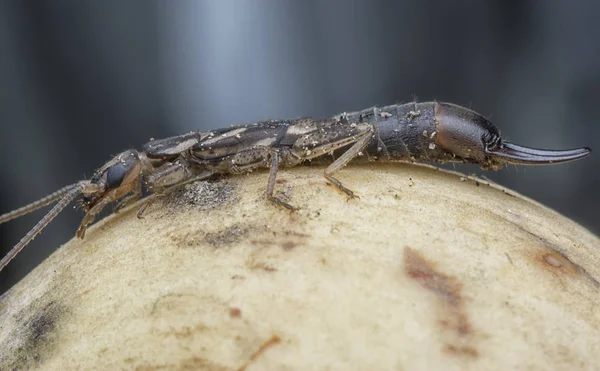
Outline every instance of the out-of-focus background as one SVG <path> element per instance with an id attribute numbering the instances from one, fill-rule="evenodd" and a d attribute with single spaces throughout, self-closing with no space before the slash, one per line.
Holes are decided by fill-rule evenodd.
<path id="1" fill-rule="evenodd" d="M 114 154 L 157 138 L 271 118 L 320 117 L 374 106 L 411 101 L 415 95 L 421 102 L 435 99 L 465 105 L 491 118 L 511 141 L 529 146 L 557 149 L 585 146 L 600 149 L 600 1 L 516 1 L 498 0 L 476 1 L 381 1 L 367 0 L 345 1 L 208 0 L 188 1 L 72 1 L 2 1 L 0 10 L 0 213 L 15 209 L 75 181 L 88 177 Z M 544 203 L 599 234 L 600 152 L 584 160 L 564 165 L 534 168 L 512 167 L 487 174 L 488 178 Z M 73 236 L 83 214 L 70 209 L 62 214 L 0 274 L 0 293 L 5 291 L 49 254 Z M 0 226 L 0 254 L 4 255 L 45 213 L 38 212 Z M 478 168 L 463 166 L 458 169 L 470 173 Z"/>

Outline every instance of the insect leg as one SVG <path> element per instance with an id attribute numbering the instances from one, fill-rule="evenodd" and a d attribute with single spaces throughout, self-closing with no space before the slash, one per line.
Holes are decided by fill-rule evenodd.
<path id="1" fill-rule="evenodd" d="M 137 215 L 138 218 L 142 218 L 145 211 L 158 199 L 164 197 L 170 193 L 189 183 L 206 179 L 215 174 L 211 171 L 205 171 L 199 174 L 192 173 L 186 165 L 179 163 L 169 165 L 150 176 L 147 181 L 149 187 L 154 193 L 147 197 L 144 204 L 139 208 Z"/>
<path id="2" fill-rule="evenodd" d="M 271 163 L 268 183 L 267 190 L 267 199 L 274 204 L 285 208 L 292 211 L 297 209 L 275 196 L 273 196 L 275 183 L 276 183 L 276 175 L 278 170 L 279 164 L 279 153 L 276 151 L 271 151 Z"/>
<path id="3" fill-rule="evenodd" d="M 372 138 L 372 131 L 367 131 L 361 135 L 357 141 L 345 152 L 330 165 L 325 169 L 324 176 L 331 183 L 339 190 L 344 193 L 350 198 L 357 198 L 353 191 L 347 188 L 338 180 L 331 175 L 346 165 L 363 151 Z"/>
<path id="4" fill-rule="evenodd" d="M 229 158 L 222 166 L 230 173 L 237 173 L 248 172 L 261 167 L 270 167 L 269 178 L 267 188 L 267 199 L 274 204 L 292 211 L 297 209 L 273 195 L 275 183 L 280 161 L 280 155 L 277 150 L 267 147 L 257 147 L 237 153 Z"/>
<path id="5" fill-rule="evenodd" d="M 85 238 L 85 233 L 88 225 L 94 221 L 96 214 L 100 213 L 104 207 L 105 207 L 113 201 L 112 197 L 104 198 L 97 203 L 89 210 L 88 210 L 86 214 L 82 220 L 78 229 L 76 233 L 76 236 L 81 239 Z"/>
<path id="6" fill-rule="evenodd" d="M 142 183 L 138 181 L 138 184 L 134 190 L 132 194 L 128 195 L 118 202 L 114 208 L 114 213 L 118 212 L 124 208 L 134 203 L 141 196 L 142 192 Z"/>

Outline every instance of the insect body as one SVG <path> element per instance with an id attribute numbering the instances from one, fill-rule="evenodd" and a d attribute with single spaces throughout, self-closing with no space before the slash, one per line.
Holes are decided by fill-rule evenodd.
<path id="1" fill-rule="evenodd" d="M 273 195 L 278 167 L 292 167 L 314 159 L 330 163 L 323 174 L 331 184 L 351 198 L 357 196 L 332 175 L 358 156 L 369 161 L 392 162 L 396 161 L 459 162 L 480 164 L 484 169 L 498 169 L 507 164 L 539 165 L 559 163 L 579 159 L 592 152 L 589 148 L 558 151 L 527 148 L 503 141 L 497 128 L 484 117 L 468 109 L 448 103 L 424 102 L 373 108 L 320 120 L 307 118 L 268 121 L 205 132 L 193 132 L 179 136 L 148 142 L 140 151 L 128 150 L 119 154 L 99 169 L 91 179 L 78 182 L 24 207 L 0 216 L 0 224 L 55 202 L 55 206 L 0 262 L 0 270 L 75 198 L 83 194 L 82 207 L 86 213 L 77 232 L 78 238 L 83 238 L 87 227 L 107 204 L 117 201 L 116 211 L 140 198 L 144 184 L 151 194 L 138 213 L 138 218 L 154 200 L 189 182 L 205 179 L 217 173 L 234 174 L 246 172 L 259 168 L 270 168 L 266 194 L 268 200 L 277 205 L 292 210 L 292 206 Z"/>

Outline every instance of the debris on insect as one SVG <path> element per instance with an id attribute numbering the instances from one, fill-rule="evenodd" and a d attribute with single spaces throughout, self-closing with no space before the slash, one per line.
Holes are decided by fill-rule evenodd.
<path id="1" fill-rule="evenodd" d="M 412 110 L 407 113 L 406 113 L 405 117 L 408 121 L 412 121 L 417 117 L 421 115 L 421 111 L 416 110 Z"/>

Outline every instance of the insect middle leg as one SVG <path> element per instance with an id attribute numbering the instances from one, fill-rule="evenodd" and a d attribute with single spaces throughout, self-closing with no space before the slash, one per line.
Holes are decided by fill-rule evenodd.
<path id="1" fill-rule="evenodd" d="M 269 201 L 276 205 L 292 211 L 297 209 L 275 196 L 274 195 L 274 188 L 276 181 L 276 177 L 279 167 L 280 159 L 280 155 L 277 149 L 266 147 L 260 147 L 242 151 L 231 156 L 218 166 L 220 172 L 239 173 L 248 172 L 261 167 L 270 167 L 266 196 Z"/>

